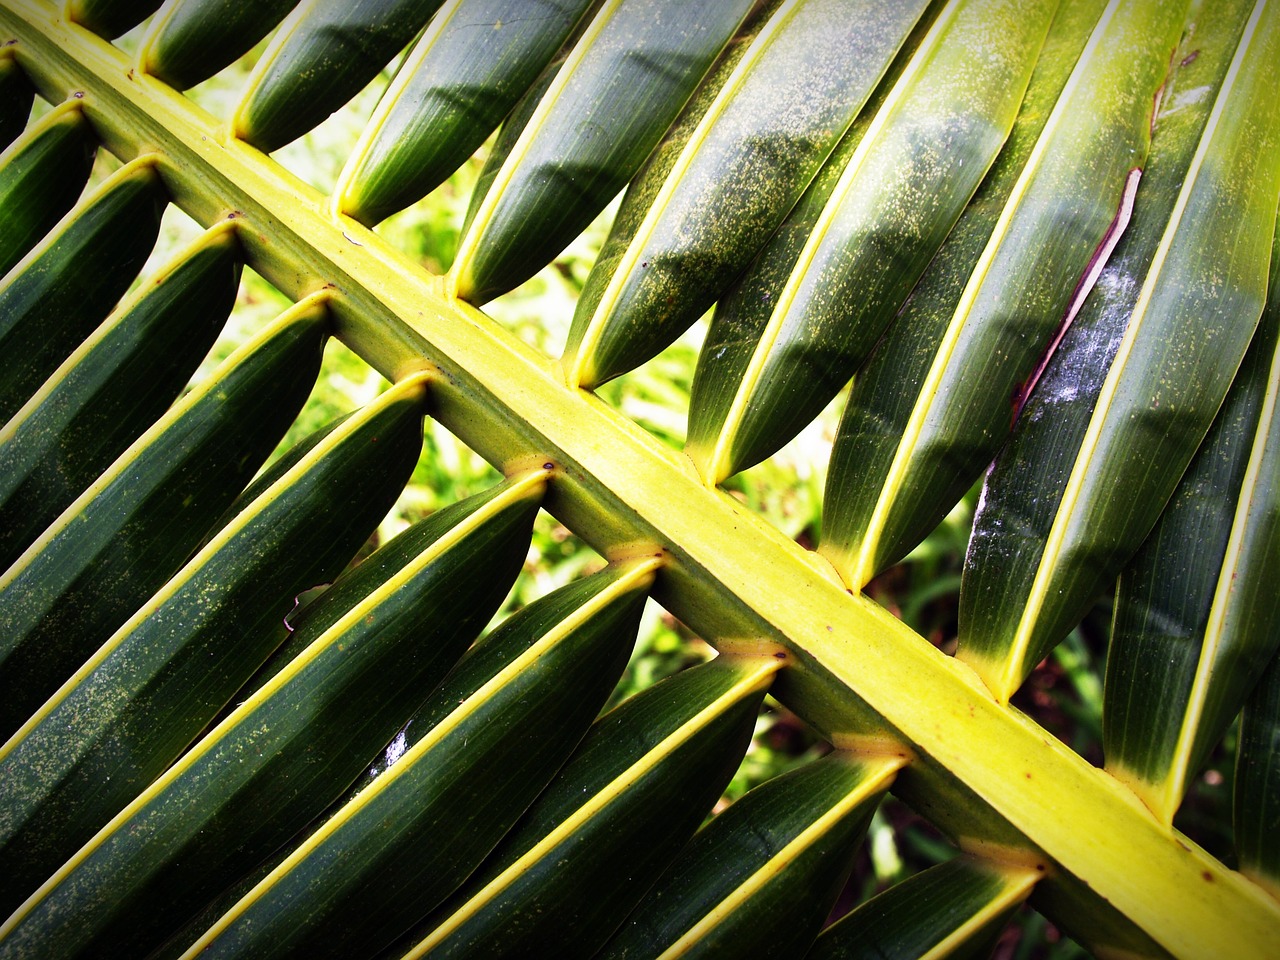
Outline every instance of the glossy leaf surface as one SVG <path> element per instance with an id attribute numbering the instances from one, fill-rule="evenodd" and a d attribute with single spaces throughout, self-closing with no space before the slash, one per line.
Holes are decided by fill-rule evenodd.
<path id="1" fill-rule="evenodd" d="M 887 751 L 909 746 L 910 762 L 894 783 L 898 798 L 966 848 L 1021 862 L 1043 850 L 1048 871 L 1035 892 L 1034 908 L 1098 957 L 1224 956 L 1271 960 L 1280 926 L 1280 903 L 1181 829 L 1160 822 L 1123 785 L 1042 727 L 1032 713 L 998 702 L 971 671 L 936 648 L 948 637 L 913 633 L 913 602 L 896 611 L 838 583 L 825 563 L 790 538 L 798 513 L 777 532 L 747 505 L 703 483 L 685 457 L 636 429 L 630 384 L 616 384 L 600 396 L 568 388 L 555 359 L 527 345 L 529 314 L 514 333 L 501 322 L 541 281 L 486 316 L 453 297 L 448 280 L 423 269 L 414 240 L 392 223 L 377 235 L 335 211 L 332 202 L 286 169 L 320 159 L 317 138 L 273 160 L 229 135 L 226 117 L 205 113 L 205 89 L 185 98 L 140 71 L 131 54 L 66 21 L 48 0 L 7 0 L 0 4 L 0 56 L 18 61 L 46 104 L 61 103 L 78 92 L 108 152 L 124 163 L 151 150 L 175 204 L 204 229 L 236 211 L 250 268 L 292 300 L 325 290 L 337 337 L 392 383 L 415 371 L 432 371 L 433 436 L 451 450 L 445 429 L 504 473 L 548 469 L 548 509 L 556 521 L 609 558 L 663 555 L 654 595 L 666 610 L 723 653 L 786 653 L 774 695 L 827 739 L 853 750 Z M 1179 61 L 1197 55 L 1195 39 L 1215 2 L 1194 0 Z M 549 280 L 557 295 L 583 276 L 577 247 Z M 918 557 L 918 573 L 937 565 L 936 546 L 954 539 L 960 512 Z M 686 381 L 664 382 L 671 365 L 665 360 L 651 371 L 682 408 Z M 1069 662 L 1076 645 L 1060 656 L 1087 701 L 1090 675 Z M 225 912 L 246 889 L 238 880 L 207 909 Z M 537 310 L 543 330 L 556 338 L 564 309 Z M 218 522 L 225 531 L 250 507 L 244 499 Z M 218 918 L 216 913 L 190 929 L 181 950 Z M 448 463 L 432 461 L 419 475 L 444 476 Z M 304 547 L 282 562 L 307 561 L 312 552 Z M 1060 9 L 1075 18 L 1083 8 L 1074 0 Z M 1177 97 L 1185 106 L 1197 95 L 1193 86 Z M 278 663 L 261 670 L 262 680 L 279 674 Z M 263 875 L 256 867 L 243 881 L 251 886 Z M 936 597 L 947 577 L 924 588 Z M 453 480 L 474 480 L 464 467 Z M 534 942 L 524 953 L 548 952 Z"/>
<path id="2" fill-rule="evenodd" d="M 106 322 L 77 349 L 13 418 L 0 429 L 0 568 L 6 568 L 177 398 L 222 329 L 235 299 L 240 275 L 240 246 L 233 229 L 226 223 L 207 233 L 157 277 L 125 301 Z"/>
<path id="3" fill-rule="evenodd" d="M 283 621 L 298 593 L 335 577 L 387 511 L 406 480 L 420 452 L 423 381 L 416 378 L 401 383 L 334 431 L 277 484 L 244 509 L 155 594 L 0 750 L 0 772 L 7 798 L 0 819 L 0 874 L 21 895 L 41 881 L 177 758 L 279 643 L 286 631 Z"/>
<path id="4" fill-rule="evenodd" d="M 539 950 L 562 956 L 592 956 L 693 833 L 731 777 L 750 738 L 757 709 L 779 661 L 772 659 L 721 659 L 687 670 L 642 692 L 600 718 L 550 786 L 456 896 L 423 926 L 424 937 L 404 955 L 408 957 L 501 956 Z"/>
<path id="5" fill-rule="evenodd" d="M 150 159 L 145 157 L 121 169 L 61 221 L 54 231 L 0 281 L 0 349 L 7 359 L 0 375 L 0 419 L 7 420 L 80 342 L 104 319 L 137 275 L 155 243 L 167 197 Z"/>
<path id="6" fill-rule="evenodd" d="M 216 74 L 249 50 L 275 27 L 296 4 L 297 0 L 178 0 L 166 6 L 151 24 L 139 54 L 139 62 L 143 70 L 180 90 L 184 90 Z"/>
<path id="7" fill-rule="evenodd" d="M 375 952 L 404 932 L 459 885 L 530 804 L 581 739 L 625 667 L 653 569 L 652 561 L 610 569 L 556 591 L 518 613 L 477 644 L 437 690 L 351 799 L 253 889 L 192 948 L 192 955 L 258 957 L 324 953 Z"/>
<path id="8" fill-rule="evenodd" d="M 984 181 L 890 328 L 854 381 L 832 451 L 824 500 L 822 551 L 849 585 L 860 588 L 881 570 L 908 552 L 940 518 L 941 502 L 913 512 L 906 526 L 892 524 L 894 513 L 877 514 L 877 504 L 923 384 L 967 284 L 986 247 L 1080 55 L 1104 9 L 1106 0 L 1067 4 L 1056 15 L 1009 138 Z"/>
<path id="9" fill-rule="evenodd" d="M 1057 2 L 1028 4 L 991 0 L 955 0 L 941 11 L 862 138 L 798 253 L 787 243 L 769 245 L 717 309 L 695 376 L 700 385 L 690 400 L 688 451 L 706 480 L 717 483 L 773 453 L 817 415 L 863 362 L 965 207 L 1010 132 Z"/>
<path id="10" fill-rule="evenodd" d="M 1274 589 L 1280 562 L 1280 414 L 1275 403 L 1280 389 L 1280 245 L 1273 245 L 1269 303 L 1248 354 L 1213 426 L 1152 533 L 1118 581 L 1104 701 L 1104 746 L 1108 769 L 1132 787 L 1158 815 L 1170 823 L 1188 785 L 1241 706 L 1248 691 L 1274 655 L 1280 640 L 1280 593 Z"/>
<path id="11" fill-rule="evenodd" d="M 541 473 L 438 512 L 406 531 L 343 576 L 302 614 L 290 640 L 303 649 L 266 685 L 214 729 L 63 866 L 10 922 L 5 944 L 11 951 L 34 945 L 62 956 L 144 955 L 210 897 L 262 860 L 336 799 L 390 740 L 495 612 L 522 565 L 544 483 Z"/>
<path id="12" fill-rule="evenodd" d="M 876 806 L 904 761 L 899 757 L 863 761 L 836 753 L 770 780 L 739 799 L 699 832 L 660 879 L 599 956 L 603 958 L 712 957 L 733 958 L 803 956 L 830 913 L 854 863 L 854 856 Z"/>
<path id="13" fill-rule="evenodd" d="M 465 231 L 450 275 L 458 296 L 478 306 L 528 279 L 577 235 L 620 192 L 677 115 L 752 6 L 748 0 L 725 0 L 709 6 L 688 4 L 678 0 L 604 1 L 537 103 L 508 153 L 493 152 L 486 164 L 496 167 Z"/>
<path id="14" fill-rule="evenodd" d="M 937 345 L 869 517 L 859 521 L 858 568 L 850 577 L 864 584 L 881 566 L 903 555 L 947 513 L 990 462 L 1007 435 L 1021 394 L 1064 319 L 1074 313 L 1124 224 L 1119 213 L 1149 150 L 1152 109 L 1180 34 L 1186 4 L 1180 0 L 1149 0 L 1133 3 L 1112 1 L 1103 11 L 1016 182 Z"/>
<path id="15" fill-rule="evenodd" d="M 210 528 L 279 441 L 314 384 L 325 334 L 321 318 L 313 314 L 287 323 L 233 357 L 219 373 L 170 412 L 112 464 L 0 578 L 0 622 L 3 626 L 3 736 L 9 736 L 186 561 Z"/>
<path id="16" fill-rule="evenodd" d="M 813 960 L 977 960 L 988 955 L 1008 918 L 1030 892 L 1040 875 L 1034 868 L 1000 865 L 962 856 L 908 878 L 858 908 L 822 933 L 807 957 Z"/>

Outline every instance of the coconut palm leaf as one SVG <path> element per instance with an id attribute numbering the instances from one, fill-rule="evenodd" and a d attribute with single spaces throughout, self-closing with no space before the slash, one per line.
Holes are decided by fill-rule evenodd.
<path id="1" fill-rule="evenodd" d="M 267 42 L 231 115 L 210 115 L 197 84 L 267 35 L 288 6 L 199 0 L 155 5 L 0 0 L 1 203 L 14 264 L 0 282 L 0 461 L 11 556 L 0 575 L 5 733 L 0 759 L 0 956 L 368 956 L 982 956 L 1014 913 L 1038 912 L 1097 956 L 1270 958 L 1280 929 L 1275 833 L 1276 705 L 1271 577 L 1275 553 L 1268 324 L 1261 325 L 1280 189 L 1276 0 L 905 4 L 607 2 L 548 6 L 526 24 L 498 1 L 302 3 Z M 1093 640 L 1054 647 L 1139 547 L 1171 496 L 1174 505 L 1123 583 L 1104 712 L 1110 773 L 1055 735 L 1021 680 L 1046 653 L 1060 662 Z M 988 482 L 965 578 L 959 657 L 916 632 L 861 588 L 926 535 L 1012 436 Z M 715 485 L 786 442 L 860 368 L 832 471 L 823 557 Z M 625 187 L 629 190 L 569 348 L 532 346 L 495 319 L 544 280 L 479 309 L 544 266 Z M 718 300 L 696 379 L 687 455 L 632 421 L 612 389 L 582 390 L 641 362 Z M 384 70 L 417 37 L 329 193 L 263 154 L 302 135 Z M 478 181 L 450 273 L 429 273 L 388 216 L 464 162 Z M 488 624 L 524 562 L 540 509 L 600 553 L 599 567 Z M 684 267 L 678 321 L 606 319 L 629 276 L 672 237 L 711 252 L 705 276 Z M 812 726 L 822 756 L 747 793 L 731 784 L 769 694 Z M 1200 594 L 1150 559 L 1176 539 L 1177 566 L 1209 571 L 1211 625 L 1156 671 L 1151 639 L 1128 631 L 1165 597 Z M 386 515 L 412 475 L 465 474 L 455 457 L 421 455 L 426 415 L 433 440 L 468 446 L 502 474 L 391 537 Z M 649 686 L 626 666 L 649 597 L 715 648 L 715 658 Z M 1185 790 L 1203 756 L 1231 753 L 1230 725 L 1241 703 L 1233 853 L 1173 817 L 1202 812 L 1203 792 Z M 904 815 L 932 825 L 934 863 L 878 896 L 844 878 Z M 384 378 L 353 411 L 298 415 L 335 340 Z M 231 318 L 253 329 L 248 346 L 180 393 L 225 321 L 240 276 L 274 285 L 290 306 Z M 1222 491 L 1217 535 L 1179 533 L 1179 478 L 1198 491 L 1201 461 Z M 1071 413 L 1049 411 L 1050 387 L 1080 381 L 1085 335 L 1112 351 Z M 1048 518 L 1025 563 L 987 545 L 1025 531 L 1000 511 L 1029 501 Z M 142 265 L 179 210 L 204 232 L 157 271 Z M 737 133 L 738 121 L 803 128 L 781 153 Z M 897 262 L 856 241 L 898 225 Z M 680 204 L 695 201 L 716 216 L 686 221 Z M 297 166 L 307 142 L 278 155 Z"/>

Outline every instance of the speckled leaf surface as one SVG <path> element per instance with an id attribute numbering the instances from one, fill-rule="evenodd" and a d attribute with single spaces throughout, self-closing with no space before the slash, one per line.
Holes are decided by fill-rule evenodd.
<path id="1" fill-rule="evenodd" d="M 590 388 L 651 358 L 694 322 L 745 267 L 791 209 L 870 96 L 927 4 L 920 0 L 889 5 L 841 0 L 788 0 L 754 28 L 754 36 L 735 39 L 741 50 L 716 69 L 726 76 L 708 83 L 673 132 L 681 143 L 665 145 L 633 183 L 578 302 L 563 361 L 571 383 Z"/>
<path id="2" fill-rule="evenodd" d="M 691 398 L 687 450 L 707 482 L 718 482 L 773 453 L 819 413 L 862 363 L 953 226 L 1009 134 L 1057 3 L 1014 4 L 996 0 L 953 0 L 940 13 L 862 137 L 795 260 L 771 269 L 770 258 L 789 249 L 767 247 L 717 309 L 695 378 L 701 382 Z M 760 280 L 772 276 L 781 281 L 777 285 Z"/>

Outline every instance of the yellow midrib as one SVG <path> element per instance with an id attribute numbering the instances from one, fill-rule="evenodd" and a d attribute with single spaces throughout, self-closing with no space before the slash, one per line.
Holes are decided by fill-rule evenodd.
<path id="1" fill-rule="evenodd" d="M 488 188 L 465 235 L 461 238 L 453 264 L 445 278 L 447 295 L 454 299 L 458 299 L 461 274 L 469 270 L 480 243 L 511 181 L 524 164 L 534 142 L 557 102 L 582 62 L 593 49 L 595 41 L 607 27 L 623 0 L 607 0 L 602 5 L 555 75 Z"/>
<path id="2" fill-rule="evenodd" d="M 76 369 L 79 363 L 116 329 L 117 321 L 128 315 L 202 249 L 224 242 L 233 242 L 239 228 L 236 221 L 227 220 L 215 224 L 166 264 L 149 283 L 141 286 L 123 299 L 103 323 L 80 344 L 31 397 L 0 429 L 0 447 L 9 442 L 17 435 L 20 428 L 65 381 L 69 373 Z M 4 588 L 13 578 L 8 571 L 0 577 L 0 589 Z M 177 402 L 182 402 L 187 398 L 183 397 Z"/>
<path id="3" fill-rule="evenodd" d="M 167 602 L 228 542 L 278 498 L 280 492 L 291 487 L 301 475 L 359 427 L 391 403 L 422 387 L 431 375 L 417 374 L 403 380 L 385 392 L 372 404 L 355 413 L 324 438 L 271 486 L 241 511 L 224 527 L 91 656 L 0 749 L 0 760 L 4 759 L 55 711 L 94 670 L 113 654 L 150 615 Z M 59 529 L 77 520 L 81 507 L 105 484 L 132 465 L 131 461 L 118 461 L 114 472 L 99 479 L 63 515 Z M 291 318 L 313 307 L 313 303 L 302 301 L 285 313 Z M 48 531 L 24 556 L 34 556 L 52 534 Z M 220 381 L 211 381 L 207 391 L 221 388 Z M 155 426 L 168 426 L 170 421 L 165 420 Z M 151 438 L 147 433 L 139 442 Z"/>
<path id="4" fill-rule="evenodd" d="M 1198 665 L 1169 770 L 1170 775 L 1163 791 L 1163 809 L 1155 812 L 1170 824 L 1185 791 L 1187 778 L 1192 774 L 1189 765 L 1210 689 L 1214 682 L 1219 652 L 1228 630 L 1235 592 L 1234 586 L 1241 569 L 1249 518 L 1254 506 L 1253 498 L 1266 456 L 1276 454 L 1266 443 L 1276 413 L 1277 395 L 1280 390 L 1280 343 L 1272 358 L 1270 378 L 1255 433 L 1249 461 L 1241 485 L 1230 534 L 1205 631 Z"/>
<path id="5" fill-rule="evenodd" d="M 332 216 L 345 215 L 344 205 L 350 200 L 348 193 L 368 160 L 368 152 L 380 138 L 384 125 L 399 104 L 402 93 L 413 81 L 421 63 L 430 53 L 458 10 L 463 0 L 449 0 L 432 18 L 380 98 L 370 119 L 361 130 L 360 134 L 339 175 L 329 198 L 329 208 Z"/>
<path id="6" fill-rule="evenodd" d="M 1004 911 L 1022 902 L 1026 898 L 1041 876 L 1036 871 L 1015 865 L 995 864 L 983 864 L 999 875 L 1002 885 L 998 894 L 987 901 L 980 910 L 927 951 L 919 960 L 946 960 L 951 957 L 985 926 L 990 923 Z"/>
<path id="7" fill-rule="evenodd" d="M 229 734 L 238 727 L 256 722 L 255 711 L 300 673 L 353 626 L 375 611 L 382 601 L 399 590 L 422 570 L 445 555 L 457 544 L 483 526 L 487 521 L 545 484 L 545 472 L 533 472 L 521 478 L 431 544 L 385 582 L 363 598 L 238 707 L 123 809 L 46 881 L 0 928 L 0 941 L 99 848 L 197 762 L 223 744 Z"/>
<path id="8" fill-rule="evenodd" d="M 243 115 L 263 81 L 288 43 L 306 23 L 310 13 L 328 0 L 303 0 L 286 18 L 276 31 L 268 45 L 250 73 L 240 100 L 233 112 L 227 128 L 231 137 L 243 139 L 244 132 Z"/>
<path id="9" fill-rule="evenodd" d="M 970 667 L 942 655 L 875 604 L 840 589 L 817 573 L 809 554 L 694 480 L 689 470 L 644 432 L 591 396 L 563 389 L 563 373 L 477 310 L 442 295 L 442 283 L 368 232 L 356 230 L 365 244 L 354 247 L 326 216 L 315 192 L 249 146 L 222 138 L 207 113 L 146 76 L 127 81 L 128 62 L 109 45 L 71 29 L 28 0 L 0 7 L 0 24 L 20 41 L 11 50 L 47 99 L 61 100 L 72 90 L 85 90 L 98 105 L 94 117 L 112 151 L 128 158 L 142 145 L 160 145 L 171 158 L 163 170 L 180 206 L 204 225 L 237 208 L 271 237 L 250 247 L 251 264 L 285 292 L 300 296 L 327 280 L 339 285 L 343 340 L 388 374 L 433 363 L 448 375 L 436 384 L 433 413 L 494 464 L 536 452 L 563 465 L 547 509 L 602 549 L 623 542 L 661 542 L 671 553 L 671 570 L 660 580 L 660 600 L 702 635 L 714 639 L 760 634 L 780 640 L 802 662 L 807 686 L 789 684 L 778 696 L 802 713 L 831 708 L 824 727 L 846 723 L 859 698 L 902 732 L 925 758 L 912 777 L 944 792 L 953 777 L 972 791 L 972 806 L 936 808 L 939 821 L 962 833 L 996 813 L 1083 882 L 1054 902 L 1064 918 L 1087 924 L 1095 893 L 1160 942 L 1263 959 L 1272 956 L 1280 906 L 1256 886 L 1154 820 L 1130 791 L 1080 758 L 1017 711 L 999 707 Z M 1074 823 L 1084 817 L 1103 836 L 1124 841 L 1083 845 Z M 1142 865 L 1141 884 L 1134 881 L 1135 863 Z"/>

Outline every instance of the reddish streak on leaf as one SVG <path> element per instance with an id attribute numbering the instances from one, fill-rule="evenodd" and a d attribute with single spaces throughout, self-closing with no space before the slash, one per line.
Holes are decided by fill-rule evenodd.
<path id="1" fill-rule="evenodd" d="M 1125 186 L 1117 212 L 1106 233 L 1095 250 L 1085 271 L 1079 281 L 1064 317 L 1052 341 L 1031 377 L 1024 384 L 1014 402 L 1012 419 L 1016 420 L 1070 326 L 1073 322 L 1128 224 L 1132 213 L 1134 198 L 1142 173 L 1141 168 L 1135 167 L 1129 171 Z"/>

